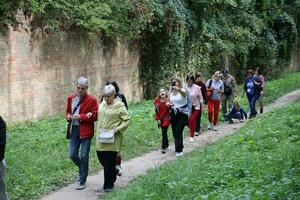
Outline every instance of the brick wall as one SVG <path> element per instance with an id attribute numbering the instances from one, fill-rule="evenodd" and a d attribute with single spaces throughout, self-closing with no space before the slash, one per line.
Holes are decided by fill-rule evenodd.
<path id="1" fill-rule="evenodd" d="M 129 42 L 123 43 L 101 40 L 97 37 L 81 33 L 69 33 L 61 32 L 46 36 L 40 33 L 38 28 L 34 33 L 22 28 L 15 30 L 11 27 L 6 28 L 0 27 L 0 114 L 7 120 L 19 121 L 63 114 L 65 110 L 66 98 L 72 91 L 75 91 L 75 82 L 81 74 L 89 79 L 89 93 L 98 97 L 100 93 L 99 92 L 109 78 L 117 81 L 121 90 L 130 102 L 140 100 L 142 92 L 138 81 L 139 65 L 139 50 L 137 45 Z"/>

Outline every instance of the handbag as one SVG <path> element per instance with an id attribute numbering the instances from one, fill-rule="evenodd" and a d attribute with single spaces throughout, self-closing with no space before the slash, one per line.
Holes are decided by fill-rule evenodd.
<path id="1" fill-rule="evenodd" d="M 66 139 L 70 139 L 70 137 L 72 129 L 72 121 L 68 121 L 67 128 Z M 74 109 L 72 113 L 72 115 L 75 113 L 79 106 L 81 102 L 81 99 Z"/>
<path id="2" fill-rule="evenodd" d="M 207 89 L 207 98 L 210 98 L 212 96 L 213 92 L 212 88 L 211 90 L 210 88 L 212 84 L 212 80 L 211 78 Z"/>
<path id="3" fill-rule="evenodd" d="M 99 130 L 99 134 L 97 138 L 97 140 L 101 143 L 111 144 L 114 143 L 115 139 L 114 134 L 114 130 L 112 129 L 104 129 L 100 128 Z"/>

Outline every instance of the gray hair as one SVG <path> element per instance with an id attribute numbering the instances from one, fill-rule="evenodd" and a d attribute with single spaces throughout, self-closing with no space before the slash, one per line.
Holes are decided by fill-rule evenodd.
<path id="1" fill-rule="evenodd" d="M 80 86 L 88 87 L 88 80 L 85 78 L 81 76 L 81 78 L 80 76 L 78 80 L 77 81 L 77 85 L 82 85 Z"/>
<path id="2" fill-rule="evenodd" d="M 104 90 L 102 90 L 104 95 L 109 94 L 116 94 L 116 92 L 115 87 L 111 84 L 107 85 L 102 89 Z"/>

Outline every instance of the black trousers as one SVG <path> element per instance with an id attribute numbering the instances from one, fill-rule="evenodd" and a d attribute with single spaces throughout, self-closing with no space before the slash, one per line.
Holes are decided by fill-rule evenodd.
<path id="1" fill-rule="evenodd" d="M 183 147 L 184 149 L 183 142 L 183 131 L 185 126 L 187 125 L 188 121 L 188 115 L 180 112 L 177 112 L 176 114 L 173 112 L 171 112 L 171 124 L 173 135 L 175 142 L 175 152 L 182 152 Z"/>
<path id="2" fill-rule="evenodd" d="M 168 137 L 167 133 L 168 129 L 168 126 L 163 126 L 161 127 L 162 133 L 162 147 L 161 145 L 162 149 L 164 149 L 168 148 L 169 144 L 168 141 Z"/>
<path id="3" fill-rule="evenodd" d="M 103 167 L 104 169 L 104 184 L 103 189 L 112 189 L 116 180 L 117 176 L 116 164 L 117 152 L 113 151 L 97 151 L 97 156 L 99 161 Z"/>
<path id="4" fill-rule="evenodd" d="M 197 119 L 196 120 L 196 132 L 200 134 L 201 122 L 202 113 L 202 109 L 201 107 L 200 112 Z"/>

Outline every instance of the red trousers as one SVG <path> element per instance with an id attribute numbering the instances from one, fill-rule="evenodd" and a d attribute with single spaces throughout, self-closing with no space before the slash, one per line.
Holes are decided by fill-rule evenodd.
<path id="1" fill-rule="evenodd" d="M 194 137 L 194 134 L 196 130 L 196 126 L 197 120 L 201 112 L 201 110 L 193 110 L 190 116 L 189 120 L 190 136 L 190 137 Z"/>
<path id="2" fill-rule="evenodd" d="M 208 100 L 208 117 L 209 123 L 212 123 L 212 117 L 214 114 L 213 125 L 216 126 L 218 122 L 218 118 L 220 109 L 220 100 Z"/>

